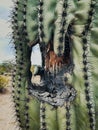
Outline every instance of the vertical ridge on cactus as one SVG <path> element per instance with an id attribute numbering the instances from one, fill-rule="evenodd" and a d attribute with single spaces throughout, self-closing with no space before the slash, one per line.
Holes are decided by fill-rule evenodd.
<path id="1" fill-rule="evenodd" d="M 43 21 L 44 20 L 43 15 L 43 9 L 44 1 L 42 0 L 39 1 L 38 15 L 38 25 L 39 23 L 38 28 L 39 40 L 40 48 L 42 56 L 42 60 L 43 58 L 42 63 L 42 67 L 46 66 L 45 65 L 45 47 L 44 43 L 45 45 L 44 39 L 45 35 L 44 37 L 45 33 L 44 35 Z"/>
<path id="2" fill-rule="evenodd" d="M 65 37 L 66 27 L 65 27 L 67 23 L 67 19 L 66 21 L 67 16 L 68 2 L 69 1 L 61 0 L 63 1 L 59 1 L 57 5 L 57 16 L 58 14 L 57 18 L 58 17 L 55 23 L 55 29 L 56 27 L 55 31 L 56 31 L 54 36 L 54 50 L 57 54 L 57 50 L 59 55 L 63 55 L 64 51 L 64 43 Z M 56 49 L 55 47 L 56 45 L 57 47 Z"/>
<path id="3" fill-rule="evenodd" d="M 98 126 L 98 87 L 98 83 L 97 79 L 98 75 L 98 68 L 97 70 L 98 62 L 97 58 L 98 56 L 98 37 L 97 39 L 98 31 L 98 19 L 97 15 L 98 11 L 98 7 L 95 0 L 87 0 L 85 3 L 85 0 L 46 0 L 17 0 L 15 3 L 15 7 L 12 14 L 12 24 L 14 44 L 16 55 L 16 65 L 13 74 L 13 99 L 15 104 L 15 108 L 17 119 L 20 125 L 21 129 L 26 130 L 97 130 Z M 37 44 L 39 44 L 42 60 L 42 66 L 36 66 L 38 72 L 34 74 L 30 72 L 31 64 L 31 55 L 32 47 Z M 41 80 L 36 84 L 32 79 L 32 75 L 39 75 Z M 91 63 L 94 68 L 92 71 L 90 67 Z"/>
<path id="4" fill-rule="evenodd" d="M 70 118 L 71 114 L 70 116 L 70 103 L 67 103 L 66 106 L 66 130 L 67 130 L 71 129 L 71 125 Z"/>
<path id="5" fill-rule="evenodd" d="M 97 15 L 98 11 L 97 0 L 95 3 L 95 14 L 93 22 L 93 27 L 91 29 L 91 33 L 90 42 L 91 40 L 90 44 L 91 42 L 90 47 L 90 54 L 92 58 L 91 57 L 92 66 L 93 64 L 93 69 L 91 70 L 92 74 L 92 80 L 93 92 L 94 100 L 95 104 L 94 102 L 95 106 L 95 130 L 97 130 L 98 126 L 98 85 L 97 87 L 98 81 L 97 79 L 98 73 L 97 63 L 98 64 L 97 58 L 98 46 L 97 48 L 98 42 L 97 36 L 98 34 L 98 19 Z"/>
<path id="6" fill-rule="evenodd" d="M 87 103 L 88 112 L 89 116 L 90 128 L 93 130 L 95 129 L 95 120 L 94 109 L 93 98 L 92 100 L 93 96 L 91 93 L 91 89 L 92 85 L 91 87 L 89 80 L 90 82 L 89 78 L 89 74 L 88 71 L 89 73 L 88 58 L 88 52 L 89 54 L 88 46 L 89 48 L 88 39 L 88 34 L 90 30 L 91 26 L 90 28 L 92 21 L 93 14 L 94 10 L 95 4 L 94 2 L 96 2 L 92 0 L 90 4 L 90 8 L 88 12 L 88 16 L 86 24 L 84 25 L 84 29 L 82 33 L 83 37 L 82 35 L 83 49 L 83 61 L 84 69 L 83 67 L 84 75 L 84 79 L 85 91 Z M 93 3 L 93 7 L 92 9 L 92 5 Z"/>
<path id="7" fill-rule="evenodd" d="M 45 107 L 45 103 L 41 102 L 40 107 L 40 129 L 42 130 L 46 130 L 47 128 L 47 127 L 46 124 L 47 126 L 46 121 L 46 117 L 45 113 L 46 109 Z"/>

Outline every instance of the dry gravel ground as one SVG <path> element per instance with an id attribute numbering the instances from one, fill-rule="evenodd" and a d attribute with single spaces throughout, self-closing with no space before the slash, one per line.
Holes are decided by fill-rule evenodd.
<path id="1" fill-rule="evenodd" d="M 18 125 L 18 123 L 16 121 L 14 109 L 13 105 L 14 105 L 12 101 L 11 94 L 11 89 L 12 88 L 8 87 L 7 92 L 4 94 L 0 94 L 0 130 L 19 130 Z"/>
<path id="2" fill-rule="evenodd" d="M 14 106 L 13 108 L 14 105 L 12 101 L 11 92 L 11 81 L 8 88 L 7 87 L 7 92 L 4 94 L 0 94 L 0 130 L 21 130 L 18 126 L 18 122 L 17 124 L 15 115 Z M 37 77 L 32 77 L 33 82 L 35 83 L 39 83 L 40 81 L 40 76 L 35 76 Z"/>

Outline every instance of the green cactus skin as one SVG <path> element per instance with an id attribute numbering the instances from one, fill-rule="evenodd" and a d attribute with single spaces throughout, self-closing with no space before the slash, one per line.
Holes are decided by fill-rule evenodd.
<path id="1" fill-rule="evenodd" d="M 87 23 L 85 25 L 83 32 L 82 31 L 83 37 L 82 41 L 83 43 L 83 52 L 84 50 L 83 55 L 83 59 L 84 69 L 83 67 L 84 74 L 84 78 L 85 84 L 84 82 L 85 86 L 85 91 L 87 103 L 88 113 L 90 117 L 89 116 L 90 125 L 91 129 L 95 129 L 95 122 L 94 107 L 94 103 L 93 105 L 94 101 L 93 96 L 91 93 L 92 89 L 90 88 L 92 87 L 89 80 L 89 74 L 88 70 L 89 71 L 88 69 L 90 68 L 88 63 L 89 61 L 88 55 L 87 52 L 88 50 L 89 52 L 88 47 L 89 43 L 89 39 L 88 35 L 91 27 L 92 20 L 94 16 L 93 16 L 95 9 L 94 11 L 95 5 L 96 4 L 94 0 L 92 0 L 90 6 L 89 14 L 88 16 Z M 93 8 L 92 6 L 93 4 Z"/>
<path id="2" fill-rule="evenodd" d="M 90 41 L 91 45 L 90 43 L 90 49 L 91 63 L 94 67 L 93 68 L 91 71 L 92 73 L 92 80 L 93 92 L 95 104 L 95 127 L 96 125 L 95 130 L 97 130 L 98 126 L 98 93 L 97 92 L 98 88 L 97 83 L 98 85 L 97 75 L 98 77 L 98 70 L 97 66 L 98 62 L 97 58 L 98 54 L 97 56 L 98 49 L 97 44 L 98 46 L 98 41 L 97 37 L 98 33 L 98 16 L 97 15 L 98 11 L 98 7 L 96 4 L 95 9 L 95 14 L 94 18 L 93 27 L 91 29 L 91 34 Z"/>
<path id="3" fill-rule="evenodd" d="M 68 1 L 62 0 L 64 1 L 58 1 L 57 7 L 57 11 L 56 12 L 58 16 L 58 17 L 55 23 L 55 27 L 56 29 L 55 28 L 54 42 L 54 49 L 55 47 L 54 51 L 57 53 L 59 50 L 59 55 L 63 54 L 61 53 L 64 52 L 64 46 L 65 36 L 65 32 L 67 27 L 64 26 L 69 24 L 65 24 L 67 23 L 66 17 L 67 18 Z"/>
<path id="4" fill-rule="evenodd" d="M 12 20 L 12 24 L 14 45 L 16 53 L 16 64 L 15 68 L 13 72 L 13 89 L 12 94 L 15 105 L 15 109 L 17 118 L 19 125 L 22 130 L 97 130 L 98 128 L 98 79 L 97 81 L 98 73 L 98 68 L 97 70 L 98 62 L 97 58 L 98 56 L 98 37 L 97 39 L 98 31 L 98 17 L 97 15 L 98 11 L 97 0 L 57 0 L 48 0 L 50 1 L 44 0 L 18 0 L 15 3 L 15 7 L 13 11 Z M 68 83 L 72 85 L 76 89 L 77 93 L 76 98 L 73 102 L 67 102 L 62 106 L 53 106 L 45 102 L 39 100 L 32 96 L 32 94 L 30 91 L 31 77 L 32 75 L 30 71 L 31 63 L 30 59 L 31 55 L 32 47 L 37 43 L 39 43 L 42 56 L 42 67 L 46 66 L 45 65 L 45 59 L 46 53 L 45 49 L 47 45 L 53 39 L 54 48 L 54 52 L 58 55 L 62 55 L 65 53 L 66 57 L 70 46 L 71 65 L 73 61 L 74 66 L 73 71 L 69 78 Z M 91 70 L 91 65 L 95 68 Z M 67 48 L 67 46 L 67 39 L 69 44 Z"/>

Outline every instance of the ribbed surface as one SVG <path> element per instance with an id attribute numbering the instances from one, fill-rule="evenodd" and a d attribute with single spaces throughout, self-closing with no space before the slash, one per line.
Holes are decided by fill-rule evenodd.
<path id="1" fill-rule="evenodd" d="M 13 99 L 14 99 L 17 118 L 21 128 L 24 130 L 97 130 L 98 126 L 98 81 L 97 76 L 98 78 L 98 64 L 97 60 L 98 56 L 98 19 L 97 15 L 98 11 L 98 7 L 95 0 L 78 0 L 80 1 L 72 0 L 73 1 L 67 0 L 59 0 L 61 1 L 53 0 L 48 0 L 50 1 L 44 0 L 19 0 L 15 3 L 15 7 L 12 14 L 12 24 L 14 44 L 16 55 L 16 65 L 13 74 Z M 42 56 L 42 66 L 44 69 L 45 65 L 46 50 L 46 45 L 51 42 L 53 45 L 54 51 L 58 56 L 65 54 L 66 58 L 71 59 L 71 64 L 73 61 L 74 67 L 73 72 L 69 75 L 67 84 L 71 84 L 71 86 L 75 88 L 77 92 L 76 99 L 70 103 L 65 101 L 65 105 L 61 107 L 57 107 L 53 106 L 41 101 L 39 101 L 30 94 L 29 87 L 31 78 L 30 67 L 31 65 L 30 60 L 32 47 L 31 46 L 37 43 L 39 43 Z M 90 65 L 92 65 L 95 69 L 91 70 Z M 94 80 L 91 82 L 92 78 Z"/>

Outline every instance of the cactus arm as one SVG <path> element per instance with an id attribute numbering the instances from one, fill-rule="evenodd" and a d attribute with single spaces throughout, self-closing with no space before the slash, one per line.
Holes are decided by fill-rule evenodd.
<path id="1" fill-rule="evenodd" d="M 17 114 L 18 120 L 21 125 L 21 127 L 23 127 L 24 129 L 26 119 L 25 119 L 23 115 L 25 114 L 24 110 L 21 115 L 22 108 L 25 108 L 25 103 L 21 101 L 24 100 L 25 100 L 26 96 L 25 98 L 25 90 L 22 86 L 21 81 L 21 76 L 23 72 L 23 66 L 21 67 L 22 68 L 22 72 L 20 73 L 19 74 L 20 69 L 19 67 L 18 69 L 18 64 L 22 64 L 22 66 L 24 63 L 23 62 L 19 63 L 20 60 L 21 62 L 23 58 L 22 54 L 23 56 L 23 52 L 21 51 L 22 47 L 22 45 L 19 40 L 19 33 L 18 22 L 18 18 L 19 18 L 21 22 L 20 16 L 22 13 L 19 14 L 20 10 L 21 3 L 20 2 L 16 3 L 19 5 L 17 7 L 16 5 L 15 12 L 13 12 L 14 22 L 13 20 L 14 25 L 13 23 L 14 26 L 12 27 L 16 30 L 13 31 L 14 42 L 16 50 L 17 57 L 16 58 L 16 62 L 18 62 L 18 63 L 16 66 L 14 81 L 13 80 L 14 84 L 14 92 L 13 90 L 14 94 L 14 102 L 17 104 L 15 105 Z M 23 93 L 21 96 L 22 91 L 24 92 L 24 96 Z M 19 82 L 16 81 L 19 80 Z M 16 29 L 17 27 L 17 31 Z M 22 80 L 24 80 L 23 78 Z M 24 83 L 26 83 L 25 81 Z M 23 123 L 22 121 L 23 119 Z"/>
<path id="2" fill-rule="evenodd" d="M 27 45 L 28 39 L 27 40 L 26 23 L 26 6 L 24 1 L 17 1 L 16 14 L 13 14 L 16 16 L 14 16 L 16 20 L 14 20 L 14 24 L 13 24 L 15 29 L 14 30 L 13 34 L 14 38 L 14 42 L 16 51 L 16 68 L 14 80 L 14 99 L 16 106 L 15 104 L 18 120 L 20 124 L 20 127 L 25 130 L 32 129 L 32 121 L 30 117 L 29 113 L 30 109 L 32 111 L 34 110 L 32 106 L 32 105 L 36 104 L 34 100 L 30 98 L 30 101 L 28 96 L 29 92 L 28 89 L 28 85 L 30 81 L 31 77 L 30 76 L 30 71 L 29 69 L 31 64 L 30 62 L 31 52 L 31 48 Z M 33 115 L 35 120 L 33 128 L 35 127 L 35 129 L 39 127 L 38 124 L 39 124 L 38 121 L 39 115 L 35 114 L 36 115 Z M 39 111 L 39 108 L 37 104 L 36 107 L 37 105 L 36 111 Z M 18 27 L 17 29 L 16 31 L 16 27 Z"/>

